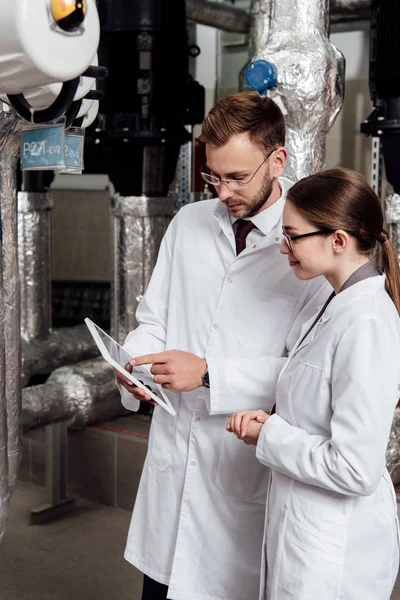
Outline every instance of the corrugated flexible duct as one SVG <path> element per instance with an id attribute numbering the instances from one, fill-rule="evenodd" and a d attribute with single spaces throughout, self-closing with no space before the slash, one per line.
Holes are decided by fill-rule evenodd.
<path id="1" fill-rule="evenodd" d="M 55 370 L 44 384 L 22 389 L 23 403 L 23 425 L 24 431 L 40 426 L 59 421 L 68 421 L 70 428 L 79 429 L 97 422 L 103 421 L 128 412 L 121 406 L 120 393 L 116 385 L 113 369 L 101 358 L 100 358 L 61 368 Z"/>

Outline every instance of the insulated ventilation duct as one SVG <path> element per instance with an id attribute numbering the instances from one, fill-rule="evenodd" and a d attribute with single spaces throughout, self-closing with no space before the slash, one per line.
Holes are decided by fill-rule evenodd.
<path id="1" fill-rule="evenodd" d="M 257 0 L 259 17 L 267 21 L 262 28 L 260 23 L 255 22 L 256 32 L 253 37 L 254 43 L 264 43 L 256 51 L 252 63 L 248 69 L 257 67 L 257 61 L 265 61 L 275 69 L 277 81 L 268 95 L 279 104 L 285 116 L 289 157 L 285 174 L 294 181 L 317 172 L 323 168 L 325 160 L 326 142 L 326 135 L 333 124 L 343 104 L 344 88 L 344 57 L 329 40 L 329 0 Z M 265 32 L 270 29 L 265 43 Z"/>

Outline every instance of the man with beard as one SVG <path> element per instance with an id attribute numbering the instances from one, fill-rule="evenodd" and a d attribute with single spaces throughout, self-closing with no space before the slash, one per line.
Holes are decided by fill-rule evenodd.
<path id="1" fill-rule="evenodd" d="M 297 337 L 302 324 L 311 317 L 330 295 L 331 289 L 321 280 L 302 282 L 296 278 L 279 250 L 282 238 L 281 219 L 285 194 L 291 183 L 282 176 L 286 161 L 284 117 L 273 101 L 252 92 L 243 92 L 220 101 L 210 112 L 203 125 L 201 139 L 206 143 L 207 171 L 202 177 L 217 190 L 218 198 L 184 206 L 172 221 L 164 238 L 150 284 L 137 312 L 138 328 L 127 336 L 125 347 L 134 358 L 132 365 L 148 364 L 155 381 L 163 385 L 177 414 L 173 417 L 161 407 L 154 408 L 148 452 L 135 505 L 124 557 L 145 574 L 142 600 L 252 600 L 258 597 L 265 501 L 268 482 L 268 471 L 255 458 L 254 447 L 242 444 L 225 429 L 228 416 L 236 412 L 261 408 L 267 412 L 273 407 L 277 377 L 291 344 Z M 117 373 L 125 407 L 136 410 L 139 401 L 151 400 L 147 394 Z"/>

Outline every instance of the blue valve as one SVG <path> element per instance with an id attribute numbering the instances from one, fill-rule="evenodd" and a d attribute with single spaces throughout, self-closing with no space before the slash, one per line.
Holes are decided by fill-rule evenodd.
<path id="1" fill-rule="evenodd" d="M 277 85 L 278 77 L 278 70 L 275 64 L 262 60 L 258 60 L 251 63 L 247 66 L 245 74 L 246 76 L 246 81 L 250 88 L 258 92 L 262 96 L 266 96 L 268 91 Z"/>

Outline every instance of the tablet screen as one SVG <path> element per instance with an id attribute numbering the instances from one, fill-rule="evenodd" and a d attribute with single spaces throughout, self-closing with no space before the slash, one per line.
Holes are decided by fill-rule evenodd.
<path id="1" fill-rule="evenodd" d="M 156 402 L 175 417 L 176 413 L 169 399 L 166 395 L 161 386 L 152 381 L 152 377 L 146 368 L 141 366 L 134 368 L 131 374 L 125 369 L 125 365 L 130 362 L 133 357 L 112 338 L 92 321 L 86 317 L 85 322 L 95 341 L 99 348 L 102 355 L 113 367 L 118 369 L 123 374 L 136 385 L 146 390 L 152 398 Z M 149 383 L 151 387 L 156 386 L 158 394 L 156 394 L 151 390 L 147 389 L 144 383 L 140 380 L 145 378 L 149 379 Z M 141 377 L 139 381 L 134 375 Z"/>

